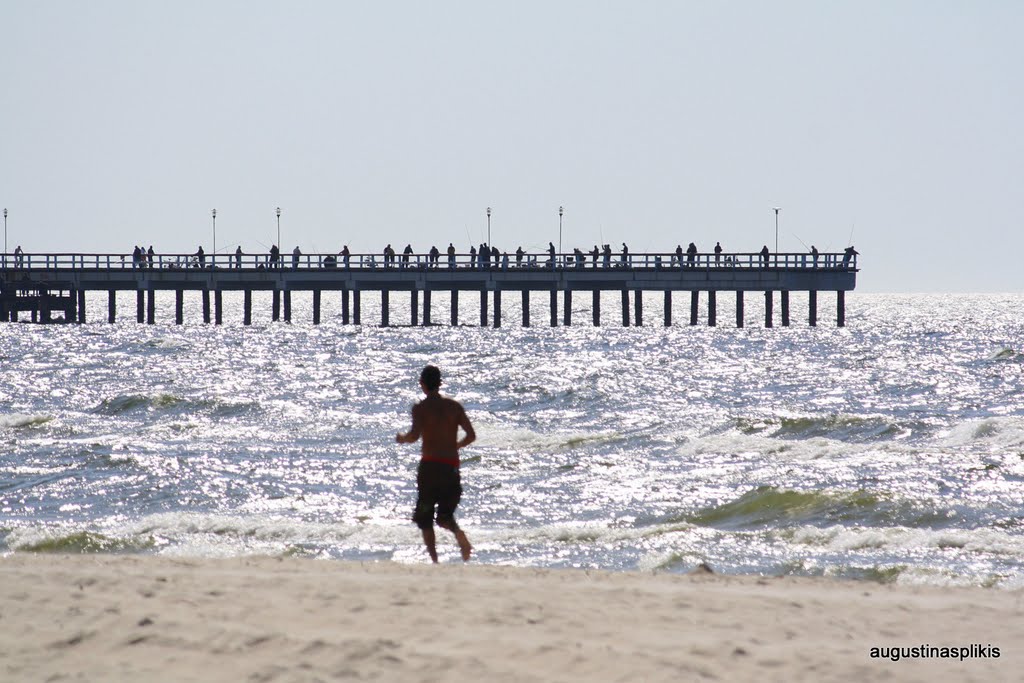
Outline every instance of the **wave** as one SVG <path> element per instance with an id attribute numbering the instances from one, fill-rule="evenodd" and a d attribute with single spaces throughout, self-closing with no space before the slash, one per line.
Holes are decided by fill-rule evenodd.
<path id="1" fill-rule="evenodd" d="M 956 447 L 985 445 L 998 449 L 1024 449 L 1024 419 L 1013 417 L 992 417 L 982 419 L 963 422 L 940 434 L 938 441 L 941 446 Z"/>
<path id="2" fill-rule="evenodd" d="M 153 539 L 135 537 L 121 538 L 111 537 L 100 533 L 87 531 L 23 530 L 11 530 L 6 539 L 6 544 L 10 549 L 23 552 L 48 553 L 76 553 L 80 554 L 142 552 L 155 546 Z"/>
<path id="3" fill-rule="evenodd" d="M 6 415 L 0 415 L 0 428 L 17 428 L 38 426 L 54 420 L 54 416 L 43 414 L 29 414 L 13 413 Z"/>
<path id="4" fill-rule="evenodd" d="M 198 412 L 208 412 L 215 417 L 233 417 L 243 415 L 259 408 L 259 403 L 254 401 L 223 401 L 216 399 L 191 399 L 165 393 L 151 395 L 139 394 L 125 394 L 106 399 L 92 409 L 93 413 L 104 415 L 121 415 L 144 411 L 151 412 L 163 412 L 183 414 Z"/>
<path id="5" fill-rule="evenodd" d="M 911 552 L 929 549 L 936 550 L 959 550 L 1005 556 L 1024 559 L 1024 538 L 1018 533 L 1009 533 L 1001 529 L 987 528 L 972 529 L 954 528 L 941 529 L 911 528 L 901 526 L 881 527 L 848 527 L 836 525 L 823 528 L 811 526 L 778 532 L 779 536 L 793 543 L 824 547 L 830 550 L 846 552 L 869 549 L 883 549 Z"/>
<path id="6" fill-rule="evenodd" d="M 736 418 L 734 427 L 742 433 L 750 435 L 767 433 L 776 438 L 791 439 L 803 439 L 821 437 L 843 441 L 879 441 L 903 438 L 917 430 L 921 426 L 903 423 L 883 416 L 861 416 L 841 414 L 833 414 L 824 416 L 813 416 L 766 418 Z"/>
<path id="7" fill-rule="evenodd" d="M 732 501 L 681 518 L 694 524 L 727 530 L 758 529 L 784 527 L 806 524 L 820 526 L 841 523 L 877 526 L 897 524 L 921 528 L 938 528 L 952 523 L 947 513 L 936 509 L 924 508 L 910 501 L 903 501 L 861 491 L 839 492 L 817 491 L 805 492 L 779 489 L 771 486 L 761 486 L 746 493 Z"/>

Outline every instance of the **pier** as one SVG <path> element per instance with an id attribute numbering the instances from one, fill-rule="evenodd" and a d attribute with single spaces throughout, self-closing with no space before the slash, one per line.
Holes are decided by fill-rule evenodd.
<path id="1" fill-rule="evenodd" d="M 119 293 L 133 302 L 136 322 L 155 324 L 156 296 L 175 296 L 175 323 L 183 324 L 183 300 L 185 291 L 201 292 L 203 323 L 223 324 L 223 291 L 243 291 L 243 325 L 252 324 L 253 291 L 272 292 L 272 321 L 291 322 L 291 293 L 312 292 L 312 322 L 319 325 L 324 292 L 340 298 L 342 324 L 364 325 L 361 293 L 381 292 L 380 326 L 390 325 L 391 292 L 408 292 L 412 325 L 432 325 L 432 297 L 448 294 L 451 300 L 451 325 L 459 325 L 459 294 L 479 297 L 479 326 L 502 326 L 502 295 L 522 297 L 522 326 L 531 326 L 530 293 L 548 292 L 550 326 L 572 325 L 572 301 L 575 293 L 592 295 L 592 325 L 602 325 L 601 292 L 620 292 L 622 326 L 641 325 L 644 293 L 664 296 L 664 326 L 672 326 L 672 294 L 689 295 L 689 325 L 697 325 L 702 306 L 706 306 L 706 324 L 717 326 L 720 297 L 734 300 L 736 327 L 744 327 L 745 294 L 763 295 L 764 327 L 775 326 L 775 301 L 779 303 L 781 326 L 790 326 L 790 292 L 808 292 L 807 325 L 818 325 L 818 293 L 834 293 L 836 326 L 845 326 L 845 293 L 856 288 L 857 255 L 840 253 L 733 253 L 688 255 L 680 259 L 675 253 L 652 253 L 600 255 L 542 253 L 488 260 L 468 254 L 414 254 L 385 257 L 379 254 L 306 254 L 273 260 L 266 254 L 219 255 L 163 254 L 135 261 L 131 254 L 39 254 L 5 255 L 0 263 L 0 321 L 67 322 L 86 323 L 86 295 L 106 294 L 109 324 L 117 320 Z"/>

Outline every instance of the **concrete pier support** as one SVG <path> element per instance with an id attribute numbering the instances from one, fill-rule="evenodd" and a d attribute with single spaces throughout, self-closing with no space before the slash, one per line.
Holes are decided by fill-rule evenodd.
<path id="1" fill-rule="evenodd" d="M 773 292 L 769 290 L 764 292 L 765 298 L 765 328 L 773 328 Z"/>
<path id="2" fill-rule="evenodd" d="M 183 325 L 183 290 L 177 289 L 175 292 L 175 325 Z"/>
<path id="3" fill-rule="evenodd" d="M 628 290 L 624 289 L 621 292 L 621 301 L 622 323 L 622 327 L 629 327 L 630 323 L 629 308 L 629 294 Z"/>
<path id="4" fill-rule="evenodd" d="M 550 327 L 557 327 L 557 290 L 552 289 L 549 293 L 550 307 Z"/>
<path id="5" fill-rule="evenodd" d="M 713 290 L 708 292 L 708 327 L 715 327 L 717 324 L 717 307 L 716 296 L 717 292 Z"/>
<path id="6" fill-rule="evenodd" d="M 215 325 L 223 325 L 223 293 L 221 289 L 216 289 L 214 292 L 214 321 Z"/>
<path id="7" fill-rule="evenodd" d="M 522 326 L 526 328 L 530 327 L 530 292 L 527 290 L 522 290 Z"/>
<path id="8" fill-rule="evenodd" d="M 419 326 L 419 291 L 415 288 L 411 290 L 410 297 L 410 318 L 412 326 Z"/>
<path id="9" fill-rule="evenodd" d="M 454 327 L 458 325 L 459 307 L 459 291 L 454 289 L 451 292 L 451 306 L 450 304 L 451 311 L 450 315 L 451 325 Z"/>
<path id="10" fill-rule="evenodd" d="M 85 290 L 79 289 L 77 293 L 77 320 L 78 324 L 82 324 L 86 323 L 86 301 Z"/>
<path id="11" fill-rule="evenodd" d="M 845 327 L 845 291 L 841 290 L 837 292 L 837 327 Z"/>
<path id="12" fill-rule="evenodd" d="M 114 324 L 116 320 L 116 290 L 110 289 L 112 290 L 108 290 L 108 324 Z"/>
<path id="13" fill-rule="evenodd" d="M 480 327 L 488 327 L 488 293 L 486 289 L 482 289 L 480 292 Z"/>
<path id="14" fill-rule="evenodd" d="M 389 327 L 390 291 L 386 289 L 381 291 L 381 327 Z"/>
<path id="15" fill-rule="evenodd" d="M 786 327 L 790 326 L 790 300 L 789 296 L 790 292 L 787 290 L 783 290 L 780 292 L 781 302 L 781 306 L 782 326 Z"/>
<path id="16" fill-rule="evenodd" d="M 248 326 L 252 324 L 252 289 L 244 289 L 243 314 L 243 325 Z"/>
<path id="17" fill-rule="evenodd" d="M 291 323 L 291 290 L 283 290 L 283 297 L 284 319 L 285 323 Z"/>
<path id="18" fill-rule="evenodd" d="M 501 327 L 501 311 L 502 297 L 500 289 L 494 289 L 494 314 L 493 325 L 496 329 Z"/>
<path id="19" fill-rule="evenodd" d="M 321 301 L 322 297 L 321 290 L 313 290 L 313 325 L 319 325 L 321 321 Z"/>
<path id="20" fill-rule="evenodd" d="M 598 327 L 600 326 L 600 290 L 595 289 L 592 293 L 592 312 L 593 326 Z"/>
<path id="21" fill-rule="evenodd" d="M 809 326 L 814 327 L 817 325 L 817 291 L 809 291 Z"/>
<path id="22" fill-rule="evenodd" d="M 671 327 L 672 323 L 672 294 L 671 290 L 666 290 L 664 293 L 664 327 Z"/>
<path id="23" fill-rule="evenodd" d="M 346 325 L 350 324 L 350 313 L 349 294 L 349 290 L 346 288 L 341 290 L 342 302 L 342 324 Z"/>
<path id="24" fill-rule="evenodd" d="M 148 292 L 146 308 L 146 322 L 151 325 L 155 323 L 155 290 L 149 287 Z"/>
<path id="25" fill-rule="evenodd" d="M 634 289 L 634 319 L 636 327 L 642 326 L 642 289 Z"/>
<path id="26" fill-rule="evenodd" d="M 353 322 L 356 326 L 361 324 L 361 291 L 357 289 L 352 291 Z"/>
<path id="27" fill-rule="evenodd" d="M 698 323 L 699 307 L 699 291 L 694 290 L 691 291 L 690 312 L 690 325 L 695 327 Z"/>
<path id="28" fill-rule="evenodd" d="M 572 293 L 571 289 L 566 288 L 563 292 L 563 325 L 567 327 L 571 325 Z"/>
<path id="29" fill-rule="evenodd" d="M 208 325 L 211 321 L 210 294 L 209 289 L 202 289 L 202 296 L 203 322 Z"/>
<path id="30" fill-rule="evenodd" d="M 145 317 L 145 290 L 140 289 L 136 291 L 137 323 L 144 323 Z"/>
<path id="31" fill-rule="evenodd" d="M 272 295 L 272 321 L 276 322 L 280 320 L 281 299 L 281 289 L 274 288 Z"/>
<path id="32" fill-rule="evenodd" d="M 737 290 L 736 295 L 736 328 L 744 328 L 744 292 L 741 290 Z"/>
<path id="33" fill-rule="evenodd" d="M 431 301 L 431 289 L 423 289 L 423 326 L 431 326 L 431 310 L 432 306 Z"/>

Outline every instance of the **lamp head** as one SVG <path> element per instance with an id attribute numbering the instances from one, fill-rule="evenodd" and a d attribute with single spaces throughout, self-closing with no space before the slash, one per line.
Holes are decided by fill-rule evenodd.
<path id="1" fill-rule="evenodd" d="M 279 217 L 280 217 L 281 213 L 281 209 L 282 208 L 278 207 L 276 209 L 276 216 Z"/>

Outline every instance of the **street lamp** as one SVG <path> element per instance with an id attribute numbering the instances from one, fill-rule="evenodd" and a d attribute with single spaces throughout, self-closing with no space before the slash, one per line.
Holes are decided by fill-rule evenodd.
<path id="1" fill-rule="evenodd" d="M 213 235 L 213 253 L 211 257 L 211 267 L 215 260 L 216 255 L 217 251 L 216 246 L 216 222 L 217 210 L 214 208 L 211 213 L 212 213 Z"/>
<path id="2" fill-rule="evenodd" d="M 491 233 L 490 228 L 491 208 L 487 207 L 486 211 L 487 221 L 487 242 L 488 246 L 491 246 Z"/>
<path id="3" fill-rule="evenodd" d="M 777 207 L 774 208 L 775 216 L 775 253 L 778 254 L 778 221 L 779 213 L 781 209 Z"/>
<path id="4" fill-rule="evenodd" d="M 560 206 L 559 209 L 559 254 L 563 253 L 562 252 L 562 219 L 564 210 L 562 206 Z"/>
<path id="5" fill-rule="evenodd" d="M 3 211 L 4 225 L 4 263 L 6 266 L 7 242 L 7 223 L 8 209 L 4 207 Z"/>
<path id="6" fill-rule="evenodd" d="M 281 208 L 277 206 L 276 210 L 277 222 L 277 245 L 279 249 L 281 249 L 280 230 L 280 224 Z"/>

